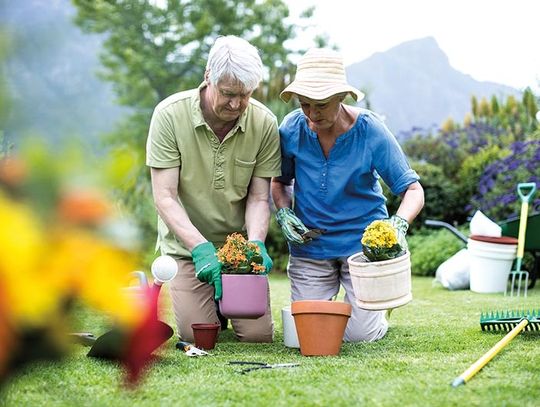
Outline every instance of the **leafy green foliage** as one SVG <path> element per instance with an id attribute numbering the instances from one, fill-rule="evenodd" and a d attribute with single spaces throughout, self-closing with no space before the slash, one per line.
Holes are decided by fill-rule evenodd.
<path id="1" fill-rule="evenodd" d="M 486 167 L 490 164 L 508 154 L 510 150 L 500 147 L 496 145 L 492 145 L 478 151 L 478 153 L 469 156 L 464 159 L 461 167 L 458 172 L 457 177 L 461 181 L 459 190 L 457 192 L 460 202 L 465 202 L 478 190 L 478 183 Z"/>
<path id="2" fill-rule="evenodd" d="M 537 131 L 533 140 L 523 142 L 519 141 L 512 144 L 509 153 L 486 166 L 480 178 L 477 193 L 472 197 L 471 208 L 478 208 L 493 219 L 501 220 L 518 215 L 521 203 L 517 191 L 517 184 L 525 182 L 533 182 L 540 186 L 540 141 L 540 131 Z M 540 198 L 537 194 L 530 203 L 531 207 L 540 208 Z"/>
<path id="3" fill-rule="evenodd" d="M 127 148 L 133 151 L 135 156 L 133 163 L 135 182 L 124 186 L 118 191 L 124 207 L 136 216 L 145 237 L 146 247 L 153 247 L 152 242 L 155 238 L 155 220 L 149 180 L 149 172 L 144 163 L 146 138 L 152 110 L 161 100 L 178 91 L 195 87 L 202 82 L 209 50 L 219 35 L 237 35 L 249 41 L 259 49 L 263 63 L 267 70 L 264 82 L 254 93 L 254 97 L 265 103 L 271 102 L 279 119 L 288 112 L 289 107 L 278 100 L 278 96 L 294 71 L 294 65 L 287 59 L 295 53 L 285 48 L 284 43 L 295 37 L 295 28 L 287 22 L 288 8 L 282 0 L 240 0 L 236 1 L 220 0 L 201 0 L 156 2 L 139 0 L 72 0 L 78 11 L 74 21 L 85 32 L 105 35 L 104 49 L 100 55 L 103 66 L 100 76 L 111 82 L 121 104 L 132 107 L 135 111 L 107 138 L 109 146 L 122 149 Z M 312 14 L 312 9 L 305 12 L 304 17 L 309 18 Z"/>
<path id="4" fill-rule="evenodd" d="M 409 249 L 411 253 L 411 266 L 413 275 L 426 276 L 434 276 L 439 265 L 445 261 L 462 248 L 464 247 L 464 243 L 454 236 L 447 230 L 427 231 L 425 229 L 408 238 Z"/>
<path id="5" fill-rule="evenodd" d="M 197 86 L 202 80 L 208 52 L 216 37 L 227 34 L 241 36 L 260 49 L 263 62 L 270 69 L 269 78 L 276 69 L 287 65 L 287 52 L 283 46 L 284 42 L 294 36 L 294 27 L 283 22 L 289 15 L 287 6 L 280 0 L 266 0 L 261 2 L 253 0 L 230 1 L 222 0 L 206 0 L 154 2 L 136 0 L 118 1 L 92 0 L 72 0 L 78 11 L 75 21 L 85 32 L 107 34 L 101 59 L 104 66 L 102 76 L 113 83 L 122 104 L 149 111 L 161 100 L 175 92 Z"/>
<path id="6" fill-rule="evenodd" d="M 427 219 L 434 219 L 451 222 L 465 218 L 465 211 L 459 211 L 460 206 L 457 200 L 457 187 L 453 181 L 446 175 L 444 170 L 440 166 L 427 163 L 416 163 L 412 165 L 421 178 L 421 182 L 425 191 L 425 204 L 422 211 L 415 221 L 416 225 L 421 225 Z"/>
<path id="7" fill-rule="evenodd" d="M 281 272 L 286 272 L 288 263 L 289 254 L 287 242 L 284 236 L 279 225 L 272 215 L 267 236 L 265 243 L 269 254 L 273 261 L 273 266 L 272 273 Z"/>
<path id="8" fill-rule="evenodd" d="M 420 174 L 426 197 L 426 204 L 419 219 L 431 218 L 462 224 L 476 209 L 481 208 L 488 214 L 500 216 L 502 212 L 488 212 L 497 204 L 487 201 L 499 200 L 502 205 L 511 203 L 509 196 L 503 199 L 502 194 L 509 194 L 518 182 L 534 181 L 538 178 L 531 160 L 535 155 L 531 146 L 529 154 L 522 158 L 507 156 L 514 155 L 512 145 L 519 146 L 532 140 L 538 139 L 538 123 L 535 117 L 538 106 L 532 90 L 526 89 L 520 102 L 510 95 L 504 103 L 493 96 L 489 102 L 485 97 L 479 101 L 473 96 L 471 100 L 471 115 L 467 115 L 463 125 L 448 120 L 437 133 L 416 136 L 403 144 L 404 151 L 411 160 L 416 162 L 413 166 Z M 498 171 L 493 171 L 494 165 L 501 160 L 506 160 L 506 165 L 497 165 Z M 492 196 L 486 195 L 488 191 L 493 191 Z M 524 176 L 525 169 L 529 171 L 528 176 Z M 395 200 L 391 200 L 389 204 L 396 205 Z"/>

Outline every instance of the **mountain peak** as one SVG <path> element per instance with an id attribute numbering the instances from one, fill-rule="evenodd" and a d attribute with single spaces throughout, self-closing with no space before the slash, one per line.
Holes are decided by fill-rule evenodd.
<path id="1" fill-rule="evenodd" d="M 434 37 L 429 36 L 423 38 L 407 41 L 393 47 L 384 52 L 379 52 L 372 57 L 383 57 L 387 59 L 405 60 L 417 67 L 418 65 L 423 66 L 423 69 L 429 68 L 438 70 L 442 68 L 450 68 L 448 57 L 442 50 Z M 426 61 L 431 61 L 432 65 L 428 67 L 425 66 Z"/>
<path id="2" fill-rule="evenodd" d="M 470 96 L 484 97 L 514 95 L 519 96 L 519 91 L 507 86 L 489 82 L 478 82 L 470 76 L 458 71 L 451 66 L 447 56 L 433 37 L 424 37 L 399 44 L 383 52 L 379 52 L 360 62 L 354 63 L 346 68 L 349 81 L 352 85 L 366 92 L 371 109 L 387 117 L 387 124 L 393 132 L 407 131 L 414 127 L 422 127 L 427 128 L 439 125 L 450 116 L 457 122 L 462 121 L 466 113 L 470 111 Z"/>
<path id="3" fill-rule="evenodd" d="M 409 49 L 414 50 L 421 49 L 425 51 L 428 50 L 438 51 L 443 53 L 438 44 L 435 38 L 431 36 L 427 36 L 422 38 L 406 41 L 391 48 L 387 51 L 391 51 L 395 49 Z"/>

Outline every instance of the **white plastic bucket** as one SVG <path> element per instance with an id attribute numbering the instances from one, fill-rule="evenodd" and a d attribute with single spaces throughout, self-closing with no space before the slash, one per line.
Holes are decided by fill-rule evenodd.
<path id="1" fill-rule="evenodd" d="M 291 313 L 291 306 L 286 306 L 281 311 L 283 327 L 284 341 L 285 346 L 291 348 L 300 348 L 299 341 L 297 334 L 294 318 Z"/>
<path id="2" fill-rule="evenodd" d="M 517 245 L 492 243 L 468 239 L 468 249 L 470 261 L 470 290 L 479 293 L 501 293 L 505 291 L 509 274 L 511 270 L 512 264 L 516 256 L 517 249 Z"/>

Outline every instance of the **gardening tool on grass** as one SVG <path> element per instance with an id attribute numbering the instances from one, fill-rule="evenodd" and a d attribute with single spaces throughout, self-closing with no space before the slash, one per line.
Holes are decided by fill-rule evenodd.
<path id="1" fill-rule="evenodd" d="M 237 371 L 241 374 L 245 374 L 252 371 L 262 369 L 284 368 L 295 367 L 299 366 L 299 364 L 295 363 L 267 364 L 269 363 L 260 362 L 236 361 L 230 361 L 228 365 L 249 365 L 253 366 Z"/>
<path id="2" fill-rule="evenodd" d="M 209 353 L 203 350 L 196 347 L 192 344 L 188 342 L 183 341 L 179 341 L 176 345 L 176 349 L 182 350 L 186 355 L 191 357 L 200 356 L 210 355 Z"/>
<path id="3" fill-rule="evenodd" d="M 517 186 L 517 192 L 521 199 L 521 207 L 518 240 L 518 245 L 516 261 L 516 269 L 510 272 L 510 296 L 514 296 L 514 291 L 518 297 L 520 296 L 522 280 L 525 281 L 523 290 L 525 298 L 527 296 L 528 280 L 528 271 L 521 270 L 521 268 L 524 252 L 525 239 L 528 214 L 528 205 L 536 189 L 536 183 L 519 183 Z M 506 286 L 505 294 L 506 296 L 508 290 Z M 515 290 L 516 279 L 517 281 L 517 289 Z"/>
<path id="4" fill-rule="evenodd" d="M 85 332 L 79 332 L 75 333 L 69 333 L 68 335 L 72 342 L 80 344 L 86 346 L 92 346 L 95 342 L 97 338 L 95 337 L 93 333 Z"/>
<path id="5" fill-rule="evenodd" d="M 504 348 L 514 337 L 524 330 L 535 331 L 540 331 L 540 309 L 531 311 L 507 311 L 482 313 L 480 319 L 481 327 L 483 331 L 508 331 L 510 332 L 473 364 L 452 382 L 452 387 L 457 387 L 467 382 Z"/>
<path id="6" fill-rule="evenodd" d="M 141 341 L 136 339 L 128 338 L 127 333 L 120 328 L 116 327 L 97 338 L 86 356 L 104 359 L 113 360 L 118 360 L 123 358 L 127 352 L 135 353 L 146 352 L 151 352 L 159 347 L 173 335 L 173 329 L 167 324 L 157 319 L 157 307 L 159 294 L 161 287 L 164 283 L 172 280 L 177 275 L 177 265 L 175 260 L 168 256 L 160 256 L 154 260 L 151 267 L 151 271 L 154 278 L 153 286 L 149 287 L 146 283 L 146 277 L 144 273 L 139 271 L 133 273 L 139 280 L 140 288 L 147 297 L 149 311 L 148 316 L 139 329 L 152 332 L 136 332 L 135 335 L 139 334 Z"/>

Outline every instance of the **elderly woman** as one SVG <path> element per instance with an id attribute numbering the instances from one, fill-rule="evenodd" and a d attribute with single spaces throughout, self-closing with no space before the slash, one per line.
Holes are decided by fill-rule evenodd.
<path id="1" fill-rule="evenodd" d="M 311 49 L 299 60 L 295 79 L 280 95 L 286 103 L 293 97 L 297 97 L 301 107 L 287 115 L 280 126 L 282 161 L 282 176 L 272 179 L 272 196 L 277 209 L 276 218 L 289 244 L 290 254 L 288 269 L 292 300 L 328 300 L 337 294 L 342 284 L 345 291 L 345 301 L 352 304 L 353 311 L 345 332 L 344 341 L 372 341 L 380 339 L 386 334 L 388 327 L 383 311 L 369 311 L 361 309 L 355 304 L 347 257 L 362 250 L 361 239 L 364 228 L 374 220 L 389 218 L 379 179 L 379 175 L 394 193 L 403 197 L 399 208 L 390 220 L 398 230 L 400 244 L 406 245 L 405 235 L 410 224 L 423 207 L 424 195 L 416 173 L 409 165 L 405 156 L 395 138 L 377 115 L 371 111 L 344 104 L 347 95 L 359 102 L 365 95 L 347 83 L 342 57 L 337 52 L 327 49 Z M 305 233 L 310 229 L 319 229 L 324 233 L 312 239 Z"/>

